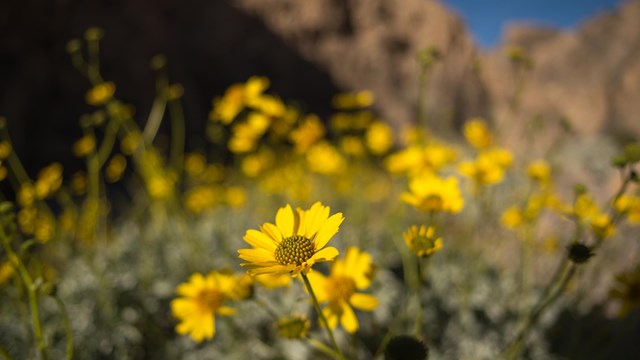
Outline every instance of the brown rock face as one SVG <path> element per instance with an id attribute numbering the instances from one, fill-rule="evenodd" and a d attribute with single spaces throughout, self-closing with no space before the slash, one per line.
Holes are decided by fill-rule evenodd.
<path id="1" fill-rule="evenodd" d="M 487 112 L 488 104 L 484 87 L 473 66 L 476 55 L 475 48 L 461 21 L 436 1 L 418 0 L 312 0 L 305 1 L 287 0 L 236 0 L 236 4 L 242 9 L 263 19 L 268 27 L 281 36 L 310 61 L 325 69 L 339 87 L 353 90 L 368 89 L 374 91 L 381 115 L 390 122 L 401 125 L 415 121 L 420 66 L 416 58 L 417 52 L 434 45 L 442 54 L 442 58 L 432 69 L 429 80 L 427 108 L 429 119 L 460 120 Z"/>
<path id="2" fill-rule="evenodd" d="M 583 135 L 607 134 L 628 138 L 630 134 L 640 135 L 640 121 L 637 116 L 640 91 L 640 1 L 634 0 L 624 4 L 614 12 L 600 15 L 584 23 L 576 32 L 565 32 L 522 26 L 516 26 L 509 29 L 502 46 L 494 52 L 484 55 L 482 60 L 485 67 L 483 82 L 491 95 L 494 118 L 501 119 L 505 126 L 509 127 L 509 122 L 515 122 L 517 127 L 522 128 L 522 122 L 539 115 L 552 127 L 559 122 L 560 118 L 565 118 L 575 133 Z M 504 55 L 508 48 L 514 46 L 522 49 L 533 59 L 534 67 L 523 78 L 524 82 L 517 119 L 510 116 L 509 105 L 515 86 L 509 67 L 508 59 Z"/>

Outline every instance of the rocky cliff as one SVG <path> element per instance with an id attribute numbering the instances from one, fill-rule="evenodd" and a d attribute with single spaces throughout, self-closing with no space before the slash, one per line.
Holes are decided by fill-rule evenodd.
<path id="1" fill-rule="evenodd" d="M 530 135 L 533 127 L 545 130 L 536 141 L 563 133 L 563 124 L 569 124 L 575 134 L 610 134 L 623 139 L 640 135 L 640 120 L 636 119 L 640 102 L 640 0 L 630 0 L 613 12 L 596 16 L 573 32 L 518 26 L 509 29 L 501 47 L 483 54 L 474 45 L 461 19 L 436 0 L 230 0 L 224 1 L 182 0 L 105 2 L 100 0 L 50 2 L 45 0 L 7 1 L 0 6 L 0 115 L 6 116 L 22 157 L 35 168 L 70 155 L 69 144 L 80 135 L 77 124 L 80 115 L 91 110 L 82 100 L 89 83 L 72 67 L 64 49 L 67 41 L 82 34 L 89 25 L 105 28 L 102 62 L 105 78 L 117 83 L 117 96 L 137 106 L 137 118 L 142 123 L 148 113 L 153 91 L 153 77 L 147 63 L 157 53 L 167 54 L 171 79 L 185 85 L 185 109 L 192 138 L 199 139 L 213 96 L 220 95 L 226 86 L 256 73 L 272 78 L 273 90 L 285 98 L 298 100 L 309 111 L 327 114 L 331 95 L 340 90 L 374 90 L 381 117 L 399 126 L 415 122 L 420 68 L 415 54 L 429 47 L 436 47 L 442 56 L 429 71 L 426 111 L 429 125 L 440 130 L 454 129 L 471 116 L 483 116 L 492 121 L 513 141 L 520 141 L 513 134 Z M 519 74 L 504 52 L 517 45 L 532 59 L 533 67 Z M 516 107 L 513 101 L 516 87 L 521 86 Z M 198 147 L 195 139 L 189 145 Z"/>

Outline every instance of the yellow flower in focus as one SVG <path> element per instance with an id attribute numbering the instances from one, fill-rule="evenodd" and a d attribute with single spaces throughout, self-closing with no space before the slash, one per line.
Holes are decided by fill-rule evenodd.
<path id="1" fill-rule="evenodd" d="M 490 148 L 493 144 L 493 137 L 489 130 L 485 121 L 479 118 L 475 118 L 465 123 L 464 126 L 463 131 L 465 138 L 469 144 L 478 150 L 484 150 Z"/>
<path id="2" fill-rule="evenodd" d="M 605 239 L 610 237 L 614 235 L 615 231 L 615 226 L 611 218 L 606 214 L 599 214 L 591 219 L 591 228 L 594 233 L 597 237 L 601 239 Z"/>
<path id="3" fill-rule="evenodd" d="M 283 317 L 278 320 L 275 326 L 279 336 L 288 339 L 301 339 L 306 337 L 310 328 L 310 323 L 306 316 L 301 314 L 294 314 L 289 316 Z"/>
<path id="4" fill-rule="evenodd" d="M 346 163 L 344 159 L 336 149 L 330 143 L 323 141 L 316 144 L 310 148 L 306 155 L 306 159 L 310 170 L 317 173 L 328 175 L 339 173 L 345 169 Z"/>
<path id="5" fill-rule="evenodd" d="M 370 125 L 366 132 L 365 137 L 366 144 L 372 154 L 377 155 L 381 155 L 386 153 L 390 150 L 393 145 L 393 132 L 390 126 L 381 121 L 377 121 Z"/>
<path id="6" fill-rule="evenodd" d="M 333 97 L 333 106 L 337 109 L 346 110 L 357 109 L 367 107 L 372 105 L 374 100 L 374 94 L 370 91 L 365 90 L 360 92 L 352 93 L 346 93 L 338 94 Z"/>
<path id="7" fill-rule="evenodd" d="M 522 212 L 518 207 L 512 206 L 503 212 L 501 219 L 501 223 L 505 228 L 513 230 L 520 226 L 524 221 L 524 217 Z"/>
<path id="8" fill-rule="evenodd" d="M 551 169 L 548 163 L 544 160 L 536 160 L 528 165 L 527 170 L 527 176 L 529 177 L 543 186 L 549 184 L 551 177 Z"/>
<path id="9" fill-rule="evenodd" d="M 300 153 L 303 153 L 309 149 L 312 145 L 316 143 L 324 137 L 326 132 L 325 128 L 320 118 L 316 115 L 307 115 L 301 122 L 299 127 L 291 132 L 289 136 L 290 140 L 293 142 L 295 150 Z"/>
<path id="10" fill-rule="evenodd" d="M 95 106 L 99 106 L 104 104 L 108 102 L 113 96 L 115 92 L 115 84 L 112 82 L 104 82 L 99 84 L 88 90 L 85 96 L 85 99 L 88 104 Z"/>
<path id="11" fill-rule="evenodd" d="M 424 212 L 435 212 L 439 211 L 446 212 L 457 213 L 461 211 L 464 205 L 464 201 L 461 195 L 457 179 L 453 177 L 449 177 L 444 179 L 429 173 L 425 173 L 409 179 L 409 188 L 410 192 L 405 192 L 401 194 L 401 200 L 413 206 L 418 210 Z"/>
<path id="12" fill-rule="evenodd" d="M 442 248 L 442 237 L 435 237 L 435 227 L 422 225 L 420 227 L 413 225 L 408 230 L 403 233 L 403 237 L 410 250 L 419 257 L 426 257 L 438 251 Z"/>
<path id="13" fill-rule="evenodd" d="M 337 213 L 329 217 L 330 208 L 317 202 L 308 210 L 303 210 L 298 207 L 294 213 L 290 205 L 280 208 L 276 214 L 275 225 L 271 223 L 266 223 L 261 226 L 259 231 L 251 229 L 247 231 L 243 239 L 254 248 L 250 249 L 238 249 L 239 257 L 247 262 L 240 265 L 247 267 L 249 275 L 290 273 L 294 277 L 300 273 L 307 274 L 316 262 L 332 261 L 338 254 L 338 250 L 334 247 L 324 247 L 338 231 L 340 225 L 344 219 L 342 213 Z"/>
<path id="14" fill-rule="evenodd" d="M 352 333 L 357 331 L 359 324 L 352 307 L 366 311 L 373 311 L 378 305 L 378 299 L 372 295 L 356 292 L 358 290 L 364 290 L 370 286 L 374 269 L 369 253 L 359 251 L 356 247 L 349 247 L 343 260 L 337 260 L 332 264 L 330 276 L 326 277 L 317 271 L 311 272 L 307 275 L 319 303 L 329 303 L 322 311 L 330 328 L 335 328 L 339 322 L 347 332 Z"/>
<path id="15" fill-rule="evenodd" d="M 95 138 L 90 135 L 85 135 L 73 144 L 73 150 L 75 157 L 84 157 L 90 154 L 95 149 L 96 143 Z"/>
<path id="16" fill-rule="evenodd" d="M 191 276 L 188 282 L 180 284 L 177 288 L 177 292 L 179 297 L 171 301 L 171 305 L 172 315 L 181 322 L 176 326 L 176 331 L 182 335 L 189 334 L 194 341 L 200 342 L 206 339 L 212 339 L 215 334 L 215 315 L 233 315 L 236 311 L 232 308 L 225 306 L 225 301 L 229 299 L 236 283 L 236 278 L 232 275 L 213 272 L 205 276 L 197 272 Z"/>

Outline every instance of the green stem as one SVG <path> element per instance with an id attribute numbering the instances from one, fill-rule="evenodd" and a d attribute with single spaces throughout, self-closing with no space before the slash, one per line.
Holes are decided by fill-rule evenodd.
<path id="1" fill-rule="evenodd" d="M 499 359 L 506 359 L 510 360 L 515 359 L 519 356 L 524 345 L 527 336 L 548 306 L 555 302 L 562 293 L 575 273 L 576 266 L 567 259 L 565 259 L 557 270 L 553 279 L 545 290 L 540 300 L 528 317 L 516 336 L 502 353 Z"/>
<path id="2" fill-rule="evenodd" d="M 417 308 L 415 316 L 414 331 L 416 338 L 422 338 L 423 307 L 422 301 L 421 290 L 423 282 L 422 265 L 422 259 L 417 257 L 416 268 L 416 281 L 414 291 L 417 304 Z"/>
<path id="3" fill-rule="evenodd" d="M 328 322 L 325 317 L 320 306 L 316 296 L 306 274 L 302 273 L 301 272 L 301 276 L 310 295 L 314 304 L 317 313 L 322 324 L 325 328 L 327 332 L 331 342 L 336 351 L 340 356 L 344 357 L 339 347 L 338 346 L 334 336 L 332 330 L 329 326 Z"/>
<path id="4" fill-rule="evenodd" d="M 0 228 L 0 236 L 2 239 L 3 246 L 9 258 L 13 265 L 18 271 L 21 279 L 28 293 L 29 307 L 32 325 L 40 359 L 46 359 L 46 346 L 44 341 L 39 313 L 37 292 L 38 288 L 20 259 L 10 246 L 8 237 L 3 228 Z"/>
<path id="5" fill-rule="evenodd" d="M 74 350 L 74 346 L 73 333 L 71 325 L 69 318 L 68 313 L 64 304 L 60 298 L 56 295 L 52 295 L 58 307 L 63 319 L 63 324 L 65 329 L 66 337 L 66 354 L 67 352 L 66 360 L 73 360 Z"/>
<path id="6" fill-rule="evenodd" d="M 319 340 L 309 336 L 308 335 L 307 339 L 312 346 L 327 355 L 337 360 L 345 360 L 344 356 L 330 348 L 320 341 Z"/>

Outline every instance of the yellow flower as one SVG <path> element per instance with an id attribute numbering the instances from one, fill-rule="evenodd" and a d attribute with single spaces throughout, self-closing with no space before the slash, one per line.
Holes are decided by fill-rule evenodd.
<path id="1" fill-rule="evenodd" d="M 346 331 L 350 333 L 357 331 L 359 324 L 352 307 L 367 311 L 372 311 L 378 306 L 378 300 L 374 296 L 356 292 L 358 290 L 364 290 L 370 286 L 374 268 L 371 262 L 371 257 L 368 253 L 359 251 L 356 247 L 351 247 L 347 250 L 344 260 L 336 260 L 331 267 L 331 273 L 328 278 L 316 271 L 308 273 L 309 280 L 319 303 L 329 303 L 322 311 L 330 328 L 335 328 L 339 322 Z"/>
<path id="2" fill-rule="evenodd" d="M 418 210 L 424 212 L 442 211 L 445 212 L 458 213 L 463 209 L 464 201 L 460 192 L 457 179 L 453 177 L 449 177 L 444 179 L 429 173 L 425 173 L 412 178 L 409 183 L 409 188 L 410 192 L 401 193 L 401 200 L 413 206 Z"/>
<path id="3" fill-rule="evenodd" d="M 263 114 L 255 112 L 251 112 L 248 116 L 246 122 L 239 123 L 233 127 L 233 135 L 229 142 L 229 149 L 235 153 L 242 153 L 254 150 L 260 138 L 264 135 L 270 124 L 271 120 Z"/>
<path id="4" fill-rule="evenodd" d="M 329 175 L 341 172 L 346 166 L 345 160 L 335 148 L 327 142 L 323 141 L 316 144 L 310 148 L 306 155 L 307 163 L 310 170 L 317 173 Z"/>
<path id="5" fill-rule="evenodd" d="M 622 195 L 614 202 L 614 207 L 617 212 L 621 214 L 626 214 L 627 220 L 630 224 L 640 224 L 640 197 L 633 195 Z"/>
<path id="6" fill-rule="evenodd" d="M 200 175 L 205 169 L 206 165 L 206 160 L 204 155 L 200 153 L 194 153 L 189 153 L 185 155 L 184 164 L 184 169 L 187 174 L 193 177 Z"/>
<path id="7" fill-rule="evenodd" d="M 239 208 L 243 206 L 246 202 L 246 191 L 241 187 L 235 186 L 226 188 L 225 197 L 226 202 L 230 207 L 235 208 Z"/>
<path id="8" fill-rule="evenodd" d="M 500 183 L 504 177 L 504 169 L 487 157 L 479 156 L 474 162 L 468 161 L 462 162 L 459 166 L 459 170 L 461 174 L 472 179 L 476 183 L 482 185 L 492 185 Z"/>
<path id="9" fill-rule="evenodd" d="M 426 257 L 438 251 L 442 248 L 442 237 L 435 237 L 435 227 L 422 225 L 419 227 L 414 225 L 402 234 L 407 245 L 413 253 L 420 257 Z"/>
<path id="10" fill-rule="evenodd" d="M 113 96 L 115 92 L 115 86 L 113 82 L 104 82 L 95 86 L 89 90 L 86 94 L 85 99 L 88 104 L 96 106 L 102 105 L 108 102 Z"/>
<path id="11" fill-rule="evenodd" d="M 262 274 L 253 276 L 256 282 L 265 287 L 269 289 L 274 289 L 280 287 L 287 287 L 291 284 L 292 278 L 289 274 Z"/>
<path id="12" fill-rule="evenodd" d="M 13 265 L 8 261 L 4 262 L 0 265 L 0 285 L 2 285 L 9 280 L 14 273 L 15 271 Z"/>
<path id="13" fill-rule="evenodd" d="M 249 103 L 253 102 L 262 95 L 263 91 L 267 89 L 269 85 L 269 80 L 264 77 L 259 77 L 253 76 L 244 84 L 235 84 L 229 87 L 222 98 L 217 98 L 213 100 L 214 105 L 210 115 L 211 120 L 219 121 L 226 125 L 230 124 L 244 108 Z"/>
<path id="14" fill-rule="evenodd" d="M 577 217 L 578 219 L 583 220 L 589 219 L 596 216 L 599 212 L 598 206 L 592 198 L 587 194 L 580 194 L 576 199 L 572 211 L 573 215 Z"/>
<path id="15" fill-rule="evenodd" d="M 298 339 L 305 338 L 310 328 L 310 323 L 306 316 L 301 314 L 294 314 L 289 316 L 283 317 L 279 319 L 275 326 L 278 333 L 281 337 L 288 339 Z"/>
<path id="16" fill-rule="evenodd" d="M 95 149 L 96 143 L 95 138 L 90 135 L 85 135 L 75 142 L 73 146 L 73 151 L 75 156 L 79 157 L 83 157 L 89 155 Z"/>
<path id="17" fill-rule="evenodd" d="M 335 95 L 333 99 L 333 104 L 336 109 L 340 109 L 345 110 L 362 108 L 367 107 L 372 105 L 374 100 L 374 94 L 370 91 L 365 90 L 355 93 L 344 93 Z"/>
<path id="18" fill-rule="evenodd" d="M 406 174 L 413 175 L 427 171 L 432 172 L 437 172 L 445 166 L 455 161 L 457 157 L 456 152 L 451 148 L 433 141 L 425 146 L 415 145 L 395 153 L 386 158 L 385 164 L 388 171 L 394 174 Z"/>
<path id="19" fill-rule="evenodd" d="M 381 121 L 376 121 L 368 127 L 365 137 L 366 144 L 372 153 L 376 155 L 381 155 L 386 153 L 393 145 L 393 132 L 390 126 Z"/>
<path id="20" fill-rule="evenodd" d="M 35 183 L 35 188 L 36 196 L 40 199 L 44 199 L 52 195 L 59 189 L 62 184 L 62 165 L 58 163 L 54 163 L 44 168 L 39 172 L 37 181 Z"/>
<path id="21" fill-rule="evenodd" d="M 324 247 L 338 231 L 340 225 L 344 219 L 342 213 L 337 213 L 329 217 L 330 208 L 317 202 L 308 210 L 303 210 L 298 207 L 294 213 L 290 205 L 280 208 L 276 214 L 275 225 L 271 223 L 265 223 L 260 227 L 260 231 L 249 229 L 243 238 L 248 244 L 253 245 L 252 249 L 238 249 L 239 257 L 248 262 L 240 264 L 249 268 L 249 275 L 289 273 L 296 277 L 300 272 L 306 274 L 316 262 L 331 261 L 338 255 L 338 250 L 334 247 Z"/>
<path id="22" fill-rule="evenodd" d="M 594 233 L 598 238 L 603 239 L 611 237 L 615 232 L 615 226 L 613 223 L 611 218 L 606 214 L 599 214 L 591 219 L 591 228 Z"/>
<path id="23" fill-rule="evenodd" d="M 105 181 L 112 183 L 119 181 L 122 177 L 126 168 L 127 162 L 125 157 L 120 154 L 116 154 L 109 162 L 105 170 Z"/>
<path id="24" fill-rule="evenodd" d="M 215 334 L 215 315 L 234 315 L 235 309 L 225 306 L 224 304 L 226 300 L 230 299 L 237 279 L 234 275 L 212 272 L 205 277 L 201 273 L 196 273 L 191 276 L 188 282 L 180 284 L 177 288 L 177 292 L 179 297 L 171 301 L 171 307 L 173 316 L 181 322 L 176 326 L 176 331 L 181 335 L 189 334 L 195 342 L 200 342 L 204 340 L 213 338 Z"/>
<path id="25" fill-rule="evenodd" d="M 294 145 L 295 150 L 300 153 L 307 151 L 310 147 L 324 137 L 326 131 L 322 122 L 318 116 L 314 115 L 307 115 L 301 122 L 299 127 L 291 132 L 289 136 Z"/>
<path id="26" fill-rule="evenodd" d="M 206 210 L 213 208 L 220 196 L 220 191 L 214 187 L 203 185 L 201 186 L 196 186 L 188 190 L 184 195 L 184 205 L 186 209 L 196 214 L 200 214 Z"/>
<path id="27" fill-rule="evenodd" d="M 524 221 L 524 217 L 522 212 L 518 207 L 512 206 L 503 212 L 501 219 L 501 223 L 505 228 L 510 229 L 514 229 L 521 225 Z"/>
<path id="28" fill-rule="evenodd" d="M 350 135 L 348 136 L 344 136 L 340 141 L 340 147 L 344 154 L 355 157 L 361 157 L 365 152 L 365 148 L 361 138 L 357 136 Z"/>
<path id="29" fill-rule="evenodd" d="M 542 160 L 538 160 L 529 164 L 527 168 L 527 175 L 532 179 L 537 182 L 541 185 L 546 185 L 549 183 L 551 176 L 551 169 L 549 165 L 546 161 Z"/>
<path id="30" fill-rule="evenodd" d="M 4 160 L 5 159 L 11 154 L 12 148 L 12 146 L 10 142 L 6 141 L 0 141 L 0 160 Z"/>
<path id="31" fill-rule="evenodd" d="M 463 131 L 465 137 L 468 143 L 476 149 L 478 150 L 482 150 L 490 148 L 493 144 L 493 137 L 489 130 L 485 121 L 479 118 L 475 118 L 465 123 Z"/>

